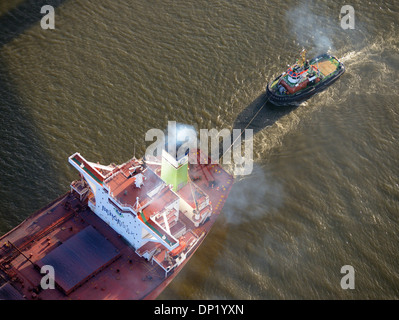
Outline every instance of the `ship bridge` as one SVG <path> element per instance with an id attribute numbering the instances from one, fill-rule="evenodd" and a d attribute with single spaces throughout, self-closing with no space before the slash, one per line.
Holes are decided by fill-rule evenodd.
<path id="1" fill-rule="evenodd" d="M 179 245 L 179 241 L 172 235 L 171 228 L 178 219 L 179 209 L 179 198 L 162 179 L 142 162 L 134 158 L 119 166 L 104 166 L 87 161 L 80 154 L 76 153 L 69 158 L 69 162 L 79 171 L 89 187 L 88 202 L 89 208 L 126 239 L 133 247 L 138 248 L 148 242 L 156 242 L 161 244 L 169 250 L 173 250 Z M 84 191 L 84 181 L 75 182 L 70 186 L 76 191 Z"/>

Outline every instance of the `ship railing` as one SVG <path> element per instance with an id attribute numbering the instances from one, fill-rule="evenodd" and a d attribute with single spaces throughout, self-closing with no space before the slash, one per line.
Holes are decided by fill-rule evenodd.
<path id="1" fill-rule="evenodd" d="M 122 203 L 117 199 L 113 196 L 113 193 L 111 193 L 112 201 L 116 203 L 119 207 L 121 210 L 130 211 L 132 214 L 137 215 L 138 210 L 135 209 L 131 204 L 123 203 Z"/>
<path id="2" fill-rule="evenodd" d="M 200 236 L 195 238 L 192 242 L 191 244 L 190 242 L 189 248 L 186 253 L 186 256 L 189 256 L 190 253 L 194 248 L 201 240 L 206 234 L 206 233 L 204 230 L 200 235 Z"/>
<path id="3" fill-rule="evenodd" d="M 96 205 L 96 201 L 95 196 L 91 193 L 88 197 L 88 201 L 95 207 Z"/>
<path id="4" fill-rule="evenodd" d="M 153 199 L 150 200 L 145 206 L 141 207 L 135 209 L 131 204 L 123 204 L 119 201 L 117 199 L 113 198 L 113 202 L 114 200 L 118 205 L 120 209 L 125 211 L 129 211 L 135 215 L 138 216 L 139 211 L 141 213 L 143 208 L 149 205 L 149 203 L 153 201 Z M 139 218 L 138 220 L 145 226 L 149 229 L 152 234 L 159 238 L 159 243 L 166 242 L 170 247 L 171 243 L 168 242 L 166 235 L 159 234 L 154 230 L 148 226 L 145 222 L 142 222 Z M 156 222 L 152 219 L 150 220 L 159 228 L 167 234 L 167 236 L 173 238 L 171 239 L 175 241 L 175 243 L 178 243 L 178 240 L 176 239 Z"/>
<path id="5" fill-rule="evenodd" d="M 162 265 L 162 263 L 160 262 L 153 256 L 151 259 L 152 262 L 156 261 L 154 262 L 163 269 L 165 273 L 164 278 L 167 278 L 168 274 L 176 265 L 177 264 L 173 264 L 171 265 L 166 267 Z"/>
<path id="6" fill-rule="evenodd" d="M 85 180 L 74 180 L 76 181 L 72 181 L 70 185 L 71 189 L 71 193 L 74 190 L 78 195 L 79 193 L 80 201 L 82 201 L 86 197 L 89 191 L 89 188 Z"/>
<path id="7" fill-rule="evenodd" d="M 154 201 L 154 198 L 152 198 L 144 204 L 138 207 L 138 209 L 136 205 L 132 205 L 127 203 L 123 203 L 118 200 L 118 199 L 114 197 L 113 193 L 111 193 L 112 200 L 117 203 L 121 210 L 128 210 L 132 212 L 133 214 L 137 215 L 138 212 L 144 209 Z"/>

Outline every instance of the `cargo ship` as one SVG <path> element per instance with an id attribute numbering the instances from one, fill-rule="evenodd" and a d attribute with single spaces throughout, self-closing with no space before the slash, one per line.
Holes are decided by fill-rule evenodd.
<path id="1" fill-rule="evenodd" d="M 79 178 L 71 183 L 69 191 L 33 214 L 12 230 L 0 237 L 0 299 L 55 300 L 63 299 L 84 300 L 116 299 L 120 300 L 141 299 L 155 299 L 182 269 L 207 236 L 221 211 L 233 184 L 233 177 L 218 164 L 212 164 L 208 156 L 198 150 L 189 150 L 179 158 L 164 149 L 159 157 L 138 159 L 134 157 L 121 165 L 104 165 L 88 161 L 79 153 L 72 154 L 67 161 L 79 172 Z"/>
<path id="2" fill-rule="evenodd" d="M 296 63 L 268 84 L 266 90 L 268 100 L 276 106 L 297 105 L 305 101 L 314 95 L 323 91 L 334 82 L 345 72 L 345 68 L 342 62 L 337 58 L 326 53 L 309 60 L 306 59 L 306 50 L 302 50 L 300 62 L 298 58 Z"/>

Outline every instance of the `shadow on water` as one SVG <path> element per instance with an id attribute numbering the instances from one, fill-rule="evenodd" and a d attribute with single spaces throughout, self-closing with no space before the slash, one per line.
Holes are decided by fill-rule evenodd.
<path id="1" fill-rule="evenodd" d="M 233 125 L 233 129 L 238 129 L 242 130 L 247 129 L 252 129 L 254 134 L 272 125 L 282 117 L 289 113 L 299 106 L 276 106 L 271 103 L 267 100 L 267 96 L 266 91 L 259 96 L 244 109 L 237 117 Z"/>
<path id="2" fill-rule="evenodd" d="M 25 105 L 19 95 L 17 87 L 13 83 L 12 73 L 2 59 L 0 59 L 0 193 L 0 235 L 15 226 L 34 211 L 42 206 L 62 192 L 57 185 L 56 169 L 46 151 L 40 138 L 40 130 L 34 126 L 30 113 L 29 106 Z M 34 24 L 39 22 L 42 16 L 40 10 L 42 5 L 49 4 L 56 7 L 66 0 L 30 0 L 24 2 L 0 17 L 0 49 Z"/>
<path id="3" fill-rule="evenodd" d="M 267 96 L 266 92 L 263 92 L 240 113 L 235 120 L 233 125 L 233 129 L 240 129 L 242 134 L 241 141 L 245 139 L 244 129 L 252 129 L 254 135 L 266 128 L 271 126 L 281 118 L 297 108 L 299 105 L 276 106 L 269 102 Z M 219 158 L 221 158 L 223 154 L 223 140 L 219 146 Z M 229 140 L 234 144 L 235 140 L 232 132 Z"/>
<path id="4" fill-rule="evenodd" d="M 43 145 L 39 131 L 33 124 L 27 107 L 22 103 L 3 63 L 0 62 L 0 177 L 0 234 L 11 228 L 62 192 L 57 184 L 58 181 L 55 168 Z"/>
<path id="5" fill-rule="evenodd" d="M 46 5 L 50 5 L 56 8 L 67 0 L 27 0 L 22 3 L 5 14 L 0 17 L 0 48 L 6 44 L 19 35 L 34 24 L 40 21 L 44 15 L 40 13 L 42 6 Z"/>

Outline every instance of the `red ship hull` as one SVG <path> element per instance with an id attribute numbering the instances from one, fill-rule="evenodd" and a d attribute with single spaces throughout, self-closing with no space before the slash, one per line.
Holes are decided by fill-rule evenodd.
<path id="1" fill-rule="evenodd" d="M 207 193 L 213 206 L 213 212 L 209 219 L 198 227 L 190 226 L 192 234 L 197 237 L 197 241 L 185 260 L 166 275 L 164 270 L 158 265 L 139 256 L 134 248 L 106 223 L 90 210 L 87 205 L 87 200 L 81 202 L 78 196 L 73 192 L 66 193 L 45 207 L 37 211 L 15 228 L 0 238 L 0 298 L 7 299 L 31 299 L 56 300 L 61 299 L 84 300 L 117 299 L 123 300 L 132 299 L 155 299 L 175 277 L 188 262 L 194 253 L 202 243 L 219 215 L 233 184 L 233 177 L 225 171 L 219 165 L 211 164 L 190 165 L 189 173 L 195 184 Z M 62 256 L 65 252 L 57 255 L 57 248 L 76 242 L 77 237 L 84 234 L 89 229 L 104 241 L 118 253 L 109 256 L 98 247 L 97 254 L 105 261 L 100 261 L 96 258 L 91 259 L 97 261 L 81 261 L 77 258 L 71 259 Z M 55 272 L 56 288 L 43 289 L 41 281 L 46 274 L 40 272 L 46 258 L 53 257 L 64 263 L 68 262 L 72 269 L 77 268 L 81 277 L 75 282 L 60 285 L 61 281 L 57 282 L 57 268 Z M 68 275 L 63 275 L 65 283 L 69 281 Z M 65 292 L 65 288 L 69 285 L 70 291 Z M 210 179 L 218 185 L 210 183 Z M 189 225 L 191 221 L 184 221 Z"/>

